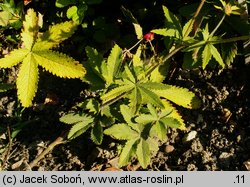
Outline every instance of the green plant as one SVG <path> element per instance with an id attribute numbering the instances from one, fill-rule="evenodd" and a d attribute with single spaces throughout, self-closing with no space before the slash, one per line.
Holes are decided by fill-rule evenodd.
<path id="1" fill-rule="evenodd" d="M 66 22 L 54 25 L 50 27 L 48 31 L 42 34 L 39 34 L 38 18 L 36 14 L 33 9 L 29 9 L 23 23 L 23 29 L 21 35 L 21 39 L 23 43 L 23 47 L 19 49 L 16 49 L 6 56 L 0 60 L 0 68 L 9 68 L 16 65 L 20 62 L 22 62 L 18 75 L 17 81 L 16 81 L 18 96 L 21 102 L 24 107 L 29 107 L 32 103 L 32 101 L 37 91 L 37 88 L 39 77 L 38 65 L 43 67 L 46 70 L 57 76 L 64 78 L 82 78 L 85 74 L 85 70 L 79 62 L 68 56 L 55 51 L 51 51 L 50 49 L 56 46 L 60 43 L 68 38 L 75 32 L 76 26 L 73 22 Z"/>
<path id="2" fill-rule="evenodd" d="M 21 62 L 20 69 L 16 83 L 19 99 L 24 107 L 30 106 L 38 88 L 38 66 L 62 78 L 81 78 L 84 82 L 88 83 L 87 92 L 91 93 L 85 100 L 76 106 L 77 112 L 67 114 L 61 117 L 60 121 L 70 126 L 34 160 L 29 164 L 31 168 L 55 146 L 64 142 L 65 138 L 71 140 L 78 137 L 84 133 L 89 133 L 91 140 L 96 144 L 101 145 L 106 135 L 118 140 L 121 144 L 118 151 L 120 167 L 128 165 L 131 160 L 136 158 L 144 169 L 150 164 L 151 157 L 155 155 L 159 148 L 159 143 L 167 140 L 168 128 L 176 128 L 183 131 L 187 129 L 183 119 L 179 112 L 179 108 L 198 109 L 201 103 L 194 93 L 185 88 L 168 84 L 168 69 L 172 61 L 183 56 L 175 54 L 184 54 L 183 67 L 187 68 L 200 67 L 205 68 L 216 63 L 225 68 L 232 63 L 238 52 L 236 41 L 249 39 L 249 35 L 237 36 L 240 32 L 236 34 L 230 29 L 224 29 L 226 19 L 235 18 L 235 22 L 241 20 L 238 15 L 243 11 L 240 6 L 232 1 L 208 1 L 201 0 L 200 4 L 183 5 L 183 1 L 169 1 L 165 3 L 181 6 L 180 15 L 175 15 L 165 6 L 159 7 L 159 1 L 145 2 L 133 2 L 133 8 L 138 21 L 131 12 L 123 7 L 121 9 L 126 18 L 109 16 L 103 5 L 110 6 L 113 2 L 108 4 L 102 3 L 100 7 L 96 6 L 103 0 L 56 0 L 51 7 L 49 3 L 42 7 L 48 7 L 48 11 L 41 11 L 45 19 L 45 25 L 53 24 L 60 20 L 69 19 L 73 20 L 51 26 L 47 32 L 39 33 L 38 15 L 31 9 L 27 11 L 21 35 L 22 47 L 11 52 L 0 60 L 0 68 L 8 68 L 14 66 Z M 63 41 L 72 36 L 78 25 L 82 26 L 72 40 L 74 44 L 78 43 L 79 47 L 76 53 L 81 53 L 85 49 L 87 61 L 82 65 L 70 57 L 51 50 Z M 21 20 L 23 7 L 15 5 L 13 0 L 8 0 L 1 4 L 2 26 L 11 26 L 12 19 Z M 16 112 L 20 123 L 14 124 L 11 139 L 16 136 L 27 123 L 23 121 L 21 113 Z M 150 15 L 158 14 L 161 7 L 165 17 L 165 24 L 159 30 L 159 23 L 156 17 Z M 125 21 L 130 21 L 134 28 L 135 33 L 131 32 Z M 156 46 L 164 40 L 165 47 L 163 51 Z M 0 91 L 6 91 L 6 85 L 0 83 Z M 30 5 L 39 8 L 39 1 Z M 107 55 L 110 45 L 112 45 L 111 53 Z M 56 5 L 56 11 L 49 15 L 50 10 L 54 10 Z M 202 11 L 202 6 L 206 6 L 206 10 Z M 153 23 L 149 21 L 149 17 L 153 18 Z M 164 37 L 160 41 L 158 34 Z M 198 7 L 195 13 L 193 7 Z M 134 44 L 130 49 L 125 48 Z M 212 14 L 206 15 L 210 10 Z M 115 2 L 120 6 L 120 1 Z M 213 14 L 216 9 L 216 15 Z"/>
<path id="3" fill-rule="evenodd" d="M 4 2 L 0 3 L 0 26 L 6 27 L 7 26 L 11 26 L 18 29 L 21 28 L 22 24 L 21 20 L 23 11 L 23 3 L 22 1 L 16 4 L 14 0 L 4 0 L 2 1 Z"/>
<path id="4" fill-rule="evenodd" d="M 169 49 L 168 53 L 176 53 L 179 51 L 185 52 L 184 58 L 184 62 L 183 66 L 186 68 L 197 67 L 201 65 L 204 70 L 211 61 L 212 63 L 212 57 L 217 61 L 222 68 L 224 68 L 232 63 L 237 53 L 237 47 L 235 44 L 236 41 L 242 40 L 246 40 L 250 38 L 248 35 L 244 36 L 234 37 L 227 39 L 222 38 L 224 34 L 217 36 L 215 34 L 216 32 L 222 24 L 226 16 L 233 14 L 239 15 L 241 11 L 239 7 L 235 5 L 227 4 L 223 1 L 219 1 L 222 3 L 223 7 L 219 7 L 215 5 L 216 8 L 225 11 L 221 18 L 219 22 L 214 29 L 210 33 L 208 23 L 206 23 L 204 28 L 195 27 L 194 25 L 196 16 L 187 22 L 183 27 L 177 16 L 176 16 L 169 11 L 167 7 L 163 6 L 163 11 L 166 19 L 165 28 L 159 29 L 153 29 L 151 32 L 170 38 L 173 47 Z M 204 2 L 203 0 L 200 6 L 197 11 L 197 17 L 202 7 Z M 164 58 L 168 60 L 168 55 Z"/>
<path id="5" fill-rule="evenodd" d="M 98 93 L 98 97 L 92 98 L 81 104 L 82 110 L 81 114 L 69 114 L 62 117 L 61 121 L 73 125 L 68 134 L 68 138 L 74 138 L 85 132 L 88 128 L 92 127 L 91 136 L 92 140 L 103 140 L 103 133 L 124 142 L 119 155 L 119 167 L 127 165 L 133 157 L 137 158 L 141 166 L 145 168 L 149 165 L 151 156 L 155 155 L 158 149 L 158 141 L 166 141 L 167 128 L 177 128 L 181 130 L 185 130 L 186 126 L 181 116 L 173 105 L 177 105 L 191 109 L 199 108 L 200 103 L 193 93 L 187 89 L 167 84 L 164 81 L 167 74 L 167 64 L 172 57 L 179 51 L 188 52 L 192 52 L 191 58 L 193 62 L 185 65 L 190 67 L 201 59 L 203 69 L 208 65 L 212 57 L 223 67 L 230 64 L 233 60 L 237 52 L 234 42 L 230 47 L 225 44 L 249 38 L 249 36 L 244 36 L 227 39 L 222 39 L 222 36 L 215 36 L 215 33 L 224 20 L 226 15 L 230 15 L 233 12 L 225 12 L 221 20 L 211 33 L 207 23 L 203 30 L 196 27 L 195 33 L 193 27 L 197 17 L 205 1 L 202 1 L 196 12 L 195 16 L 182 26 L 179 18 L 170 12 L 167 7 L 162 6 L 166 20 L 164 29 L 155 29 L 143 36 L 143 29 L 129 10 L 122 8 L 125 15 L 130 18 L 133 24 L 138 41 L 134 46 L 127 50 L 123 50 L 116 44 L 106 60 L 94 48 L 86 47 L 86 53 L 88 57 L 88 61 L 84 63 L 87 73 L 83 80 L 89 84 L 93 92 Z M 159 54 L 155 51 L 152 42 L 154 38 L 154 33 L 168 38 L 168 47 L 165 53 Z M 148 43 L 152 52 L 152 57 L 146 58 L 142 55 L 147 48 Z M 222 56 L 220 52 L 214 45 L 221 43 L 224 44 L 223 48 Z M 93 130 L 98 125 L 97 136 L 92 136 Z M 137 51 L 133 54 L 130 52 L 138 45 Z"/>
<path id="6" fill-rule="evenodd" d="M 70 6 L 67 10 L 66 14 L 68 19 L 73 19 L 71 20 L 78 24 L 81 24 L 85 16 L 85 14 L 88 9 L 88 5 L 97 4 L 101 3 L 103 1 L 101 0 L 56 0 L 56 4 L 55 2 L 56 7 L 60 8 L 64 8 L 65 7 Z"/>
<path id="7" fill-rule="evenodd" d="M 129 60 L 125 58 L 129 51 L 123 50 L 116 44 L 106 60 L 94 49 L 90 47 L 86 47 L 86 53 L 88 57 L 88 61 L 84 63 L 87 73 L 83 80 L 90 85 L 93 92 L 97 92 L 101 100 L 97 98 L 91 98 L 84 102 L 81 106 L 83 110 L 80 114 L 67 114 L 60 119 L 62 122 L 73 125 L 68 134 L 69 139 L 75 138 L 85 132 L 88 128 L 92 127 L 91 134 L 91 139 L 96 143 L 101 144 L 103 137 L 103 133 L 111 136 L 116 139 L 126 141 L 124 146 L 120 154 L 119 162 L 119 166 L 127 165 L 130 160 L 133 156 L 137 157 L 142 167 L 146 168 L 150 161 L 150 155 L 156 153 L 158 145 L 156 137 L 160 140 L 165 141 L 168 127 L 178 128 L 182 130 L 186 128 L 183 120 L 176 108 L 172 106 L 171 102 L 187 108 L 198 108 L 200 103 L 193 93 L 186 89 L 162 83 L 164 79 L 162 75 L 157 77 L 156 73 L 149 73 L 154 66 L 157 57 L 153 56 L 149 62 L 144 62 L 138 52 L 136 61 L 135 57 Z"/>

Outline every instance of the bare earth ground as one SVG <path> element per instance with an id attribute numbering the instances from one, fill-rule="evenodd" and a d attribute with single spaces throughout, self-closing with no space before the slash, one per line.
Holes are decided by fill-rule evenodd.
<path id="1" fill-rule="evenodd" d="M 172 82 L 176 85 L 184 86 L 195 92 L 202 101 L 202 107 L 197 110 L 190 110 L 179 108 L 187 124 L 188 130 L 183 132 L 175 129 L 169 129 L 168 134 L 168 141 L 162 142 L 158 154 L 152 160 L 150 165 L 146 170 L 240 170 L 246 170 L 246 161 L 250 159 L 250 125 L 249 121 L 250 105 L 250 85 L 249 83 L 250 65 L 242 65 L 242 67 L 234 67 L 224 70 L 219 75 L 217 70 L 210 70 L 204 71 L 197 69 L 189 71 L 180 69 L 177 75 Z M 18 135 L 13 141 L 9 150 L 5 147 L 9 142 L 7 134 L 0 134 L 0 147 L 3 160 L 1 170 L 21 170 L 27 166 L 38 155 L 55 139 L 60 135 L 65 126 L 58 121 L 59 116 L 70 110 L 77 110 L 77 108 L 72 108 L 75 104 L 83 101 L 86 96 L 84 89 L 85 85 L 76 80 L 61 80 L 49 75 L 43 75 L 40 80 L 39 91 L 35 100 L 36 106 L 23 112 L 23 117 L 29 121 Z M 106 136 L 102 145 L 97 146 L 90 141 L 88 132 L 74 140 L 57 146 L 48 154 L 32 170 L 103 170 L 117 167 L 117 148 L 118 142 L 114 141 Z M 0 95 L 0 125 L 5 127 L 15 124 L 17 120 L 14 116 L 16 115 L 17 104 L 16 99 L 16 91 L 12 90 Z M 122 168 L 124 170 L 142 170 L 135 159 L 128 167 Z M 56 102 L 52 104 L 45 100 L 48 93 L 56 96 Z M 15 77 L 15 72 L 11 74 Z M 49 103 L 44 105 L 45 102 Z"/>

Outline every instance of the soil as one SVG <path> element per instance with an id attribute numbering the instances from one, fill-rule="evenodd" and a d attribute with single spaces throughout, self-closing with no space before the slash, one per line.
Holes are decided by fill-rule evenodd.
<path id="1" fill-rule="evenodd" d="M 208 170 L 212 171 L 217 170 L 247 170 L 246 161 L 250 160 L 250 125 L 249 121 L 250 103 L 250 86 L 248 82 L 250 70 L 250 65 L 239 65 L 236 67 L 231 67 L 222 71 L 214 70 L 204 70 L 198 69 L 188 70 L 178 69 L 177 76 L 172 77 L 171 83 L 188 88 L 196 93 L 202 102 L 202 108 L 195 110 L 190 110 L 178 108 L 181 112 L 188 128 L 184 131 L 173 129 L 168 129 L 168 138 L 165 142 L 161 142 L 159 152 L 152 158 L 151 163 L 146 170 L 175 170 L 179 171 Z M 0 133 L 0 148 L 2 156 L 1 170 L 29 170 L 28 164 L 33 160 L 52 142 L 65 130 L 66 126 L 58 121 L 58 117 L 71 110 L 77 110 L 74 106 L 85 99 L 88 93 L 85 91 L 86 85 L 80 81 L 76 80 L 63 80 L 42 72 L 39 85 L 39 91 L 34 102 L 34 107 L 21 112 L 16 97 L 16 91 L 12 90 L 5 93 L 1 93 L 0 102 L 0 116 L 1 126 L 8 129 L 11 134 L 16 129 L 14 125 L 17 123 L 22 129 L 10 144 L 8 137 L 8 133 Z M 113 170 L 117 170 L 117 148 L 120 143 L 106 136 L 102 145 L 96 145 L 88 138 L 90 134 L 86 133 L 71 141 L 58 145 L 37 164 L 32 170 L 48 171 L 55 170 Z M 120 169 L 125 170 L 142 170 L 135 159 L 130 165 Z M 10 83 L 14 79 L 16 74 L 13 68 L 8 73 L 12 75 L 6 78 Z M 20 116 L 27 121 L 20 121 Z"/>

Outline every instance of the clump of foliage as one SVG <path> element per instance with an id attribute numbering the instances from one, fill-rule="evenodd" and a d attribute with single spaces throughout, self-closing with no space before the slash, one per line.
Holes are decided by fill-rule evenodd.
<path id="1" fill-rule="evenodd" d="M 2 4 L 1 2 L 0 5 L 0 26 L 6 27 L 9 26 L 13 27 L 17 29 L 21 28 L 22 24 L 21 20 L 23 11 L 23 2 L 15 3 L 15 1 L 13 0 L 3 0 Z"/>
<path id="2" fill-rule="evenodd" d="M 149 32 L 145 34 L 144 28 L 128 9 L 121 7 L 122 13 L 133 24 L 137 41 L 135 45 L 128 49 L 113 41 L 110 53 L 103 54 L 92 42 L 90 46 L 82 46 L 86 53 L 86 59 L 82 64 L 67 55 L 51 50 L 73 35 L 80 24 L 86 30 L 90 30 L 89 34 L 96 29 L 92 37 L 101 43 L 107 39 L 104 30 L 112 33 L 106 23 L 106 19 L 99 15 L 93 20 L 84 20 L 87 13 L 91 15 L 91 11 L 87 12 L 91 5 L 101 4 L 102 0 L 56 0 L 54 6 L 58 8 L 60 17 L 72 20 L 50 26 L 47 32 L 40 33 L 41 21 L 33 9 L 28 10 L 24 20 L 21 35 L 22 46 L 0 59 L 0 68 L 9 68 L 20 64 L 17 81 L 16 81 L 18 97 L 23 107 L 28 107 L 32 105 L 32 101 L 38 89 L 39 71 L 38 65 L 53 74 L 62 78 L 78 78 L 89 85 L 88 91 L 94 94 L 79 104 L 80 112 L 69 113 L 61 117 L 60 121 L 71 126 L 66 134 L 69 141 L 90 130 L 90 139 L 98 145 L 102 143 L 105 135 L 121 141 L 121 148 L 118 153 L 120 167 L 126 166 L 135 157 L 144 169 L 150 164 L 150 158 L 157 153 L 160 141 L 166 141 L 168 128 L 175 128 L 181 130 L 187 130 L 183 119 L 178 110 L 179 106 L 189 109 L 199 109 L 200 101 L 190 89 L 168 84 L 167 78 L 172 59 L 180 53 L 184 55 L 182 66 L 188 69 L 198 67 L 204 68 L 217 65 L 222 68 L 230 66 L 238 53 L 236 41 L 249 39 L 249 35 L 237 36 L 232 36 L 226 32 L 218 32 L 225 20 L 233 15 L 241 15 L 243 10 L 241 6 L 233 1 L 227 3 L 223 0 L 213 1 L 207 5 L 208 10 L 219 11 L 215 25 L 204 13 L 199 17 L 205 2 L 204 0 L 197 6 L 197 10 L 193 13 L 193 5 L 182 7 L 181 13 L 194 16 L 184 18 L 171 12 L 167 7 L 161 5 L 165 19 L 163 26 L 151 27 Z M 6 26 L 11 24 L 13 18 L 20 23 L 23 6 L 15 4 L 13 0 L 7 0 L 0 4 L 1 10 L 0 15 L 4 16 L 0 25 Z M 164 51 L 157 51 L 153 42 L 163 35 Z M 5 84 L 0 84 L 0 92 L 12 88 Z M 141 21 L 147 13 L 140 9 Z M 116 24 L 125 24 L 120 17 Z M 151 6 L 158 5 L 160 1 L 149 4 Z M 90 36 L 80 36 L 86 39 Z"/>
<path id="3" fill-rule="evenodd" d="M 150 156 L 157 152 L 158 146 L 158 140 L 166 141 L 167 127 L 178 128 L 182 130 L 186 129 L 183 119 L 174 106 L 172 106 L 172 102 L 176 104 L 190 109 L 199 107 L 199 101 L 194 94 L 187 89 L 170 85 L 163 83 L 164 78 L 153 73 L 149 73 L 155 65 L 156 57 L 154 57 L 148 62 L 143 62 L 139 53 L 131 59 L 126 59 L 125 56 L 129 51 L 123 51 L 118 45 L 115 45 L 106 61 L 95 49 L 90 47 L 86 47 L 86 52 L 89 59 L 84 63 L 87 70 L 87 73 L 84 79 L 91 87 L 92 91 L 97 92 L 101 100 L 94 98 L 89 99 L 82 104 L 83 111 L 82 114 L 70 114 L 63 116 L 60 120 L 65 123 L 73 125 L 68 135 L 69 140 L 83 134 L 87 129 L 91 128 L 91 139 L 98 144 L 102 143 L 103 138 L 103 134 L 109 135 L 116 139 L 125 141 L 125 144 L 120 154 L 119 165 L 123 166 L 127 165 L 130 160 L 133 156 L 137 157 L 142 167 L 145 169 L 150 162 Z"/>
<path id="4" fill-rule="evenodd" d="M 198 108 L 200 104 L 194 93 L 185 88 L 178 87 L 164 83 L 167 73 L 167 64 L 170 58 L 180 51 L 191 54 L 192 64 L 185 64 L 190 68 L 200 59 L 203 70 L 208 65 L 212 57 L 224 68 L 232 62 L 236 54 L 234 41 L 247 39 L 248 36 L 239 37 L 228 39 L 224 39 L 220 36 L 215 36 L 215 33 L 225 18 L 229 13 L 225 12 L 220 22 L 211 33 L 207 23 L 204 29 L 195 28 L 198 29 L 193 33 L 194 17 L 183 26 L 177 17 L 169 11 L 167 7 L 163 6 L 163 10 L 166 20 L 164 29 L 154 29 L 149 33 L 143 36 L 143 29 L 129 10 L 123 8 L 123 12 L 131 19 L 138 39 L 138 43 L 128 50 L 123 50 L 117 45 L 114 46 L 109 56 L 106 60 L 94 48 L 86 47 L 86 53 L 89 60 L 84 64 L 88 72 L 83 80 L 90 84 L 92 91 L 96 92 L 100 95 L 101 102 L 95 98 L 89 99 L 82 104 L 83 109 L 82 114 L 69 114 L 62 117 L 60 121 L 73 125 L 68 135 L 69 139 L 74 138 L 85 132 L 89 128 L 91 128 L 91 137 L 94 142 L 100 144 L 105 134 L 124 142 L 119 158 L 119 167 L 124 166 L 128 164 L 133 157 L 137 158 L 141 166 L 145 168 L 149 165 L 151 156 L 155 155 L 158 149 L 158 141 L 166 141 L 168 127 L 184 130 L 186 129 L 183 119 L 176 109 L 173 104 L 192 109 Z M 166 54 L 157 55 L 151 42 L 154 38 L 154 33 L 166 37 L 168 42 L 168 46 Z M 232 43 L 232 47 L 225 51 L 221 54 L 215 45 L 220 43 Z M 144 58 L 142 54 L 145 53 L 145 47 L 148 43 L 154 55 L 149 60 Z M 137 46 L 139 46 L 134 55 L 130 51 Z"/>
<path id="5" fill-rule="evenodd" d="M 69 21 L 51 26 L 48 31 L 42 34 L 39 31 L 38 18 L 36 14 L 33 9 L 29 9 L 23 23 L 23 29 L 21 34 L 21 38 L 23 43 L 22 48 L 16 49 L 6 56 L 0 60 L 0 68 L 9 68 L 16 65 L 20 62 L 22 62 L 18 75 L 16 83 L 17 86 L 18 96 L 22 104 L 22 106 L 27 107 L 31 106 L 34 96 L 37 91 L 37 87 L 39 78 L 39 71 L 38 66 L 42 66 L 46 70 L 57 76 L 64 78 L 82 78 L 85 74 L 85 70 L 79 62 L 68 56 L 55 51 L 49 50 L 56 46 L 63 41 L 71 36 L 74 32 L 77 26 L 77 25 Z"/>
<path id="6" fill-rule="evenodd" d="M 235 42 L 236 41 L 249 39 L 249 35 L 243 36 L 223 39 L 224 32 L 222 35 L 215 35 L 217 31 L 222 24 L 226 17 L 232 14 L 239 15 L 242 10 L 239 6 L 233 5 L 230 3 L 226 4 L 224 1 L 220 1 L 223 7 L 216 6 L 214 7 L 223 11 L 223 13 L 219 22 L 214 29 L 210 33 L 209 23 L 205 23 L 205 28 L 200 28 L 194 25 L 199 23 L 193 18 L 186 23 L 182 26 L 182 25 L 177 16 L 173 14 L 169 11 L 167 7 L 163 6 L 163 11 L 166 19 L 165 24 L 165 28 L 152 30 L 153 33 L 161 35 L 169 39 L 167 40 L 171 42 L 173 47 L 169 47 L 169 52 L 175 53 L 179 51 L 184 51 L 184 59 L 183 68 L 190 68 L 202 66 L 203 69 L 205 69 L 209 63 L 213 64 L 213 59 L 223 68 L 230 65 L 233 61 L 237 54 L 237 46 Z M 200 21 L 199 26 L 203 23 Z"/>
<path id="7" fill-rule="evenodd" d="M 102 2 L 102 0 L 56 0 L 56 4 L 55 2 L 56 7 L 60 8 L 64 8 L 70 6 L 68 7 L 66 12 L 67 18 L 72 19 L 72 21 L 73 21 L 78 24 L 81 24 L 85 16 L 86 12 L 88 9 L 88 5 L 98 4 Z"/>

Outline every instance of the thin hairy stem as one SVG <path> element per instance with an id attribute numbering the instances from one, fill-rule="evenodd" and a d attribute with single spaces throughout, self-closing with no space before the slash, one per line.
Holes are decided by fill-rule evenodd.
<path id="1" fill-rule="evenodd" d="M 65 138 L 66 138 L 67 134 L 68 131 L 65 131 L 50 144 L 49 145 L 46 149 L 33 160 L 29 165 L 29 169 L 31 169 L 35 166 L 36 166 L 38 162 L 46 156 L 50 151 L 54 149 L 54 147 L 58 145 L 63 143 Z"/>
<path id="2" fill-rule="evenodd" d="M 209 36 L 210 37 L 212 37 L 221 25 L 223 22 L 226 16 L 226 14 L 224 14 L 220 21 L 214 29 Z"/>
<path id="3" fill-rule="evenodd" d="M 226 39 L 218 40 L 216 40 L 212 41 L 214 40 L 209 41 L 209 43 L 214 44 L 224 43 L 228 43 L 233 42 L 246 40 L 250 39 L 250 35 L 246 35 L 244 36 L 234 37 Z"/>
<path id="4" fill-rule="evenodd" d="M 197 18 L 203 6 L 206 1 L 207 0 L 201 0 L 201 4 L 200 2 L 199 6 L 196 11 L 194 17 L 193 17 L 191 22 L 188 27 L 188 28 L 184 34 L 184 38 L 187 37 L 190 32 L 191 32 L 193 25 Z"/>
<path id="5" fill-rule="evenodd" d="M 140 44 L 143 39 L 140 39 L 139 41 L 130 48 L 127 50 L 125 51 L 130 51 L 134 48 L 139 44 Z"/>
<path id="6" fill-rule="evenodd" d="M 150 68 L 146 74 L 146 77 L 150 76 L 151 73 L 160 65 L 169 59 L 173 56 L 178 52 L 184 48 L 186 46 L 180 46 L 178 47 L 172 51 L 162 58 L 161 59 L 161 63 L 158 63 L 150 67 Z"/>

